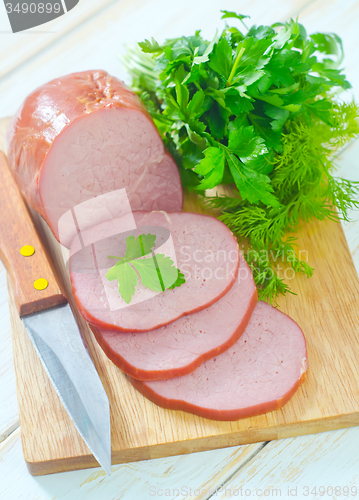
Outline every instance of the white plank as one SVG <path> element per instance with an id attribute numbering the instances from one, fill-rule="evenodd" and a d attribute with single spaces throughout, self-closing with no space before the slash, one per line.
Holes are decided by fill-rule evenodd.
<path id="1" fill-rule="evenodd" d="M 237 497 L 266 498 L 293 498 L 313 500 L 320 498 L 330 499 L 356 498 L 359 494 L 359 426 L 351 429 L 328 432 L 315 435 L 305 436 L 270 442 L 253 460 L 249 462 L 223 486 L 222 491 L 218 491 L 214 498 L 220 500 Z M 346 495 L 342 492 L 345 486 L 353 488 L 352 493 L 358 493 Z M 329 494 L 328 487 L 340 487 L 336 494 Z M 321 497 L 319 491 L 320 486 L 325 488 L 325 494 Z M 313 489 L 316 487 L 316 496 Z M 287 494 L 290 488 L 291 494 Z"/>
<path id="2" fill-rule="evenodd" d="M 0 100 L 0 117 L 12 115 L 29 92 L 45 82 L 64 74 L 94 68 L 101 68 L 123 79 L 128 78 L 117 57 L 118 53 L 124 52 L 124 44 L 130 45 L 149 37 L 153 36 L 161 40 L 168 37 L 194 34 L 196 29 L 202 29 L 205 37 L 212 38 L 219 27 L 224 26 L 224 21 L 220 21 L 220 9 L 239 10 L 238 0 L 212 0 L 208 3 L 201 0 L 184 0 L 170 3 L 166 0 L 122 0 L 114 3 L 106 9 L 100 12 L 98 16 L 57 41 L 41 53 L 0 81 L 0 95 L 6 95 L 6 99 Z M 296 15 L 299 9 L 306 5 L 309 0 L 293 0 L 289 2 L 278 2 L 278 0 L 246 0 L 240 2 L 240 10 L 251 15 L 253 23 L 272 23 Z M 6 50 L 0 45 L 0 70 L 2 63 L 2 57 L 6 55 Z M 33 34 L 35 38 L 43 35 Z"/>
<path id="3" fill-rule="evenodd" d="M 4 440 L 7 436 L 17 428 L 19 424 L 18 419 L 18 412 L 16 396 L 15 376 L 12 351 L 10 322 L 9 315 L 8 298 L 6 282 L 6 271 L 0 261 L 0 409 L 0 442 Z"/>
<path id="4" fill-rule="evenodd" d="M 204 489 L 226 480 L 243 464 L 250 460 L 262 446 L 261 444 L 251 445 L 213 451 L 114 466 L 110 477 L 101 469 L 93 469 L 38 477 L 34 477 L 29 474 L 22 456 L 19 428 L 0 446 L 1 477 L 0 486 L 0 498 L 6 500 L 96 500 L 100 499 L 111 500 L 131 500 L 135 499 L 146 500 L 163 496 L 159 490 L 178 489 L 181 493 L 180 498 L 190 500 L 206 498 L 206 493 L 198 496 L 196 489 Z"/>
<path id="5" fill-rule="evenodd" d="M 64 15 L 45 24 L 26 31 L 13 34 L 11 28 L 4 3 L 0 2 L 0 26 L 1 48 L 0 78 L 8 74 L 21 64 L 27 61 L 46 48 L 67 34 L 75 30 L 79 25 L 84 23 L 96 15 L 99 11 L 103 10 L 116 0 L 82 0 L 76 7 Z"/>

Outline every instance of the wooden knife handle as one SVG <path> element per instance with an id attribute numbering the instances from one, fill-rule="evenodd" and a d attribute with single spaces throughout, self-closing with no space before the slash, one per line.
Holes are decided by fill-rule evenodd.
<path id="1" fill-rule="evenodd" d="M 5 155 L 0 151 L 0 257 L 13 281 L 16 305 L 20 316 L 32 313 L 67 302 L 58 284 L 51 266 L 21 194 L 9 169 Z M 20 251 L 25 244 L 33 247 L 36 251 L 30 256 L 23 256 Z M 39 284 L 47 282 L 38 282 L 39 279 L 45 279 L 48 283 L 47 287 L 41 290 Z"/>

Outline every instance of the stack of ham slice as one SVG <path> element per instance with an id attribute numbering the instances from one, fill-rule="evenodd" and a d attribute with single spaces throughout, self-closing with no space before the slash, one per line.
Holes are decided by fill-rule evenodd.
<path id="1" fill-rule="evenodd" d="M 251 272 L 238 248 L 237 241 L 226 226 L 213 217 L 182 211 L 182 190 L 177 166 L 166 150 L 148 113 L 137 97 L 121 82 L 102 71 L 86 71 L 56 79 L 34 91 L 23 103 L 9 127 L 7 135 L 9 165 L 27 202 L 44 217 L 57 239 L 70 250 L 70 275 L 75 299 L 80 312 L 89 323 L 98 342 L 106 354 L 128 377 L 133 386 L 150 400 L 165 408 L 183 410 L 209 419 L 234 420 L 274 410 L 286 403 L 304 379 L 307 368 L 306 342 L 301 329 L 292 319 L 266 303 L 257 301 L 257 293 Z M 156 235 L 155 252 L 170 256 L 185 277 L 185 285 L 160 292 L 152 292 L 139 283 L 129 306 L 119 295 L 117 281 L 109 282 L 104 275 L 113 264 L 108 255 L 123 256 L 126 251 L 126 236 L 149 233 Z"/>
<path id="2" fill-rule="evenodd" d="M 238 245 L 229 229 L 215 218 L 193 213 L 177 212 L 133 212 L 139 235 L 145 233 L 147 228 L 151 228 L 151 232 L 160 234 L 164 228 L 171 236 L 179 269 L 186 273 L 186 283 L 125 307 L 112 307 L 101 276 L 113 265 L 107 255 L 125 255 L 124 238 L 117 234 L 101 240 L 96 235 L 104 233 L 104 224 L 92 228 L 91 237 L 95 240 L 92 245 L 79 250 L 76 242 L 71 250 L 70 273 L 74 295 L 80 311 L 90 323 L 96 339 L 108 357 L 127 374 L 134 387 L 155 403 L 166 408 L 184 410 L 210 419 L 233 420 L 274 410 L 285 404 L 294 393 L 304 378 L 307 367 L 306 343 L 302 332 L 298 325 L 286 315 L 264 302 L 257 302 L 256 289 L 250 269 L 238 249 Z M 166 251 L 164 244 L 155 251 Z"/>
<path id="3" fill-rule="evenodd" d="M 304 379 L 307 368 L 306 343 L 301 330 L 293 320 L 265 302 L 259 301 L 253 312 L 248 325 L 242 337 L 224 353 L 205 362 L 193 372 L 183 376 L 167 380 L 149 381 L 141 381 L 130 378 L 131 383 L 144 395 L 158 405 L 167 408 L 187 411 L 210 419 L 223 420 L 234 420 L 252 416 L 278 409 L 288 401 Z"/>

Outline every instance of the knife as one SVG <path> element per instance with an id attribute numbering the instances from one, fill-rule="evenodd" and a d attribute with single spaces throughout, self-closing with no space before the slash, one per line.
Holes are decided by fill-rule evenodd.
<path id="1" fill-rule="evenodd" d="M 0 256 L 13 282 L 16 307 L 32 342 L 51 381 L 62 403 L 81 436 L 97 460 L 107 473 L 111 473 L 111 445 L 109 400 L 94 365 L 61 285 L 56 278 L 26 206 L 9 169 L 5 155 L 0 152 Z"/>

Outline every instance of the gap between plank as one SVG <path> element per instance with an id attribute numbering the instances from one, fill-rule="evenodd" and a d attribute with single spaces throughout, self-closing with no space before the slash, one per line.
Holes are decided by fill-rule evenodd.
<path id="1" fill-rule="evenodd" d="M 233 477 L 251 461 L 271 442 L 269 441 L 265 442 L 263 442 L 261 447 L 253 452 L 252 454 L 248 456 L 246 460 L 245 459 L 238 468 L 224 481 L 217 487 L 215 491 L 208 496 L 207 497 L 203 497 L 203 500 L 209 500 L 213 497 L 216 496 L 219 489 L 224 487 L 228 482 L 232 480 Z"/>
<path id="2" fill-rule="evenodd" d="M 16 421 L 16 422 L 6 429 L 2 435 L 0 437 L 0 445 L 6 441 L 19 427 L 19 420 Z"/>

